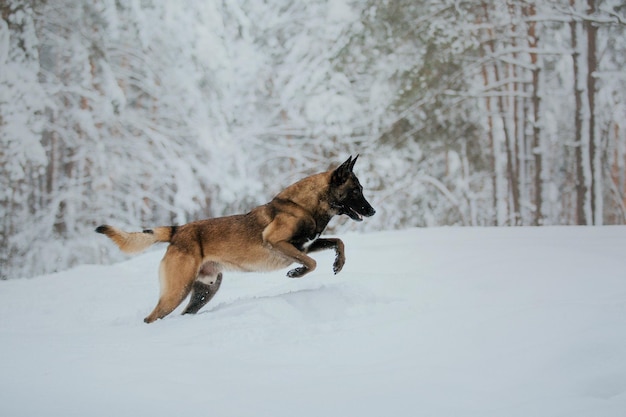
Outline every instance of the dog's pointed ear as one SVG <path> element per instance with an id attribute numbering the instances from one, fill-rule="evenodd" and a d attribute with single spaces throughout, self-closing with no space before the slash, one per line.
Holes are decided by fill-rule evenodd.
<path id="1" fill-rule="evenodd" d="M 349 177 L 352 170 L 353 164 L 352 155 L 346 161 L 333 171 L 331 178 L 331 182 L 336 185 L 343 184 Z M 356 158 L 353 160 L 356 161 Z"/>
<path id="2" fill-rule="evenodd" d="M 353 169 L 356 162 L 359 156 L 359 154 L 357 154 L 357 156 L 353 158 L 349 166 L 350 173 L 351 172 L 353 172 Z"/>

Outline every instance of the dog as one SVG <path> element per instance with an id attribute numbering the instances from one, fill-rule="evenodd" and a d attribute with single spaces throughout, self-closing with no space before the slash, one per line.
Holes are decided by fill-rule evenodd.
<path id="1" fill-rule="evenodd" d="M 353 171 L 358 155 L 354 159 L 350 156 L 345 162 L 335 169 L 309 176 L 287 187 L 266 204 L 252 209 L 249 213 L 201 220 L 178 226 L 158 227 L 137 232 L 126 232 L 108 225 L 101 225 L 95 230 L 110 238 L 125 253 L 137 253 L 158 242 L 170 242 L 159 268 L 160 295 L 157 305 L 143 321 L 150 323 L 165 317 L 181 304 L 191 292 L 190 300 L 182 314 L 195 314 L 212 299 L 221 286 L 223 270 L 246 271 L 270 271 L 285 268 L 294 263 L 301 265 L 287 271 L 287 277 L 300 278 L 316 269 L 316 261 L 307 254 L 328 249 L 335 249 L 333 268 L 335 274 L 340 272 L 345 263 L 344 244 L 339 238 L 320 238 L 330 220 L 336 215 L 347 215 L 353 220 L 360 221 L 375 214 L 375 210 L 364 197 L 363 188 Z"/>

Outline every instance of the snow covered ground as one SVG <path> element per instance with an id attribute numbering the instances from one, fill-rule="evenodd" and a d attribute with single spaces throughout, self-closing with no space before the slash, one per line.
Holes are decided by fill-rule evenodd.
<path id="1" fill-rule="evenodd" d="M 364 416 L 536 417 L 543 416 L 626 416 L 626 227 L 548 227 L 540 228 L 437 228 L 342 236 L 346 244 L 347 265 L 336 277 L 331 273 L 332 253 L 316 254 L 319 269 L 302 279 L 286 279 L 284 272 L 261 274 L 227 273 L 217 297 L 196 316 L 173 315 L 148 326 L 141 321 L 153 308 L 158 295 L 157 266 L 164 247 L 113 266 L 84 266 L 44 277 L 0 282 L 0 415 L 4 417 L 26 416 Z"/>

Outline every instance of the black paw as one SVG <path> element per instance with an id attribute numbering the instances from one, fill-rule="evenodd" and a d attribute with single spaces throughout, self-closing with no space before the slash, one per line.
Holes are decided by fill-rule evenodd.
<path id="1" fill-rule="evenodd" d="M 345 258 L 343 257 L 337 257 L 334 262 L 333 266 L 333 270 L 334 274 L 335 274 L 339 273 L 342 269 L 345 263 Z"/>
<path id="2" fill-rule="evenodd" d="M 298 267 L 287 272 L 287 276 L 291 278 L 297 278 L 301 277 L 308 272 L 308 269 L 305 267 Z"/>

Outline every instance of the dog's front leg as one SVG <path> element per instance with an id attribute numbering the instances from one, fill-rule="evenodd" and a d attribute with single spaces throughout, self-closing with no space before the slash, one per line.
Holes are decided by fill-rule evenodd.
<path id="1" fill-rule="evenodd" d="M 300 263 L 302 266 L 288 271 L 287 276 L 291 278 L 299 278 L 312 271 L 316 268 L 316 261 L 299 250 L 289 242 L 285 241 L 278 241 L 280 242 L 270 243 L 273 249 L 279 252 L 294 262 Z"/>
<path id="2" fill-rule="evenodd" d="M 307 249 L 307 253 L 328 249 L 334 249 L 336 253 L 335 260 L 333 266 L 333 270 L 335 274 L 339 273 L 343 267 L 345 263 L 344 243 L 340 239 L 336 238 L 319 238 L 312 243 Z"/>
<path id="3" fill-rule="evenodd" d="M 316 268 L 316 261 L 294 246 L 290 241 L 300 228 L 307 228 L 312 229 L 315 224 L 311 219 L 307 222 L 307 218 L 299 219 L 291 215 L 284 215 L 282 216 L 276 216 L 272 222 L 263 230 L 262 236 L 264 243 L 272 249 L 293 262 L 303 265 L 291 270 L 287 273 L 287 277 L 296 278 L 301 277 L 312 271 Z"/>

